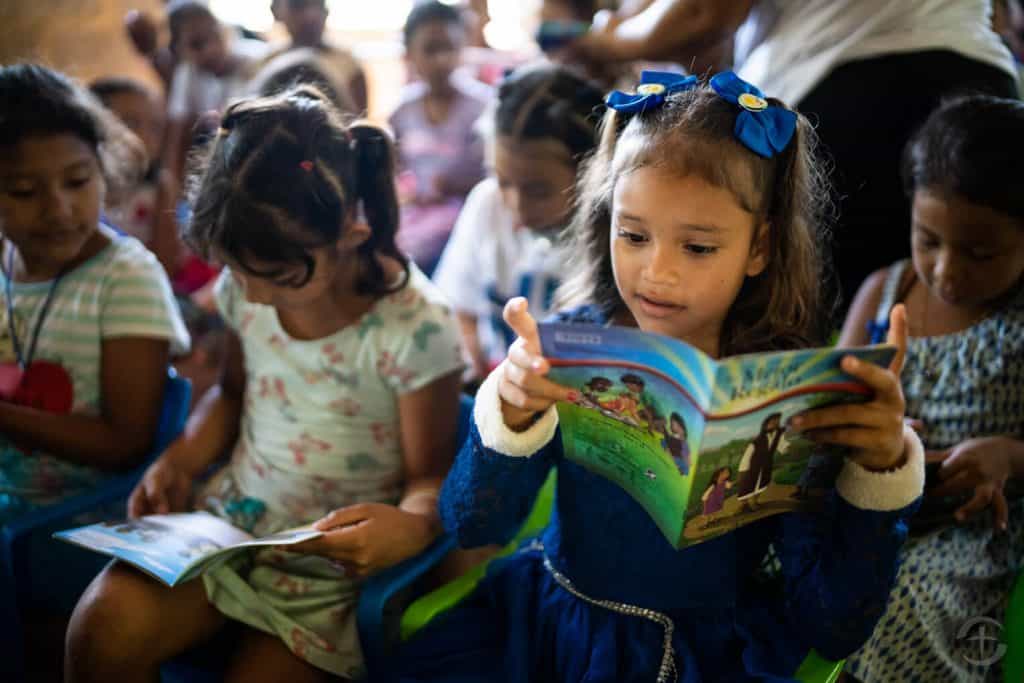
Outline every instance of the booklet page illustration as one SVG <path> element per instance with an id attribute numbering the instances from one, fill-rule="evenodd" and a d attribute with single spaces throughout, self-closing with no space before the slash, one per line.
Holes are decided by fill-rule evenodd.
<path id="1" fill-rule="evenodd" d="M 622 487 L 646 510 L 673 546 L 681 548 L 727 532 L 759 518 L 789 510 L 821 496 L 833 482 L 843 459 L 841 450 L 826 449 L 785 430 L 787 419 L 808 409 L 841 402 L 864 401 L 870 397 L 870 388 L 840 369 L 840 359 L 848 354 L 883 367 L 895 356 L 895 347 L 883 345 L 853 349 L 825 348 L 738 356 L 717 361 L 681 341 L 628 328 L 543 323 L 540 327 L 542 353 L 552 363 L 548 379 L 577 390 L 577 401 L 557 403 L 565 456 Z"/>
<path id="2" fill-rule="evenodd" d="M 174 586 L 196 577 L 245 548 L 290 545 L 321 536 L 322 532 L 305 527 L 284 531 L 257 539 L 215 516 L 205 512 L 145 516 L 137 519 L 99 523 L 55 533 L 56 538 L 117 558 L 133 565 L 169 586 Z"/>

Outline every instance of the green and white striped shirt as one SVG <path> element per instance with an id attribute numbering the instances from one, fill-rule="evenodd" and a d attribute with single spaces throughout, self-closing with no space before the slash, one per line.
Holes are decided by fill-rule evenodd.
<path id="1" fill-rule="evenodd" d="M 64 276 L 56 288 L 50 308 L 40 331 L 34 359 L 59 363 L 69 372 L 73 385 L 73 412 L 92 415 L 99 414 L 101 346 L 104 339 L 134 337 L 170 340 L 172 354 L 188 350 L 189 338 L 164 271 L 153 255 L 135 238 L 114 236 L 111 243 L 99 253 Z M 39 315 L 52 282 L 12 283 L 11 290 L 16 334 L 25 354 Z M 5 295 L 7 275 L 0 272 L 0 356 L 0 362 L 10 362 L 16 359 L 9 331 Z"/>
<path id="2" fill-rule="evenodd" d="M 188 350 L 189 338 L 164 271 L 153 255 L 137 239 L 112 235 L 111 245 L 63 277 L 55 289 L 49 312 L 42 325 L 33 359 L 60 364 L 70 375 L 73 394 L 72 411 L 77 414 L 99 415 L 101 406 L 101 349 L 105 339 L 133 337 L 169 340 L 172 353 Z M 94 487 L 105 476 L 101 471 L 41 453 L 25 454 L 0 434 L 0 521 L 36 505 L 51 504 Z M 15 329 L 24 354 L 52 282 L 11 283 Z M 6 274 L 0 271 L 0 362 L 16 361 L 7 319 Z"/>

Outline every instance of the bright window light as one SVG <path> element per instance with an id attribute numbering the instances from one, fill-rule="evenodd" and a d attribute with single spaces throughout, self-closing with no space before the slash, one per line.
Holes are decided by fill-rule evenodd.
<path id="1" fill-rule="evenodd" d="M 333 31 L 348 33 L 375 33 L 400 31 L 406 17 L 414 4 L 414 0 L 326 0 L 329 8 L 328 28 Z M 514 1 L 510 0 L 489 0 L 491 21 L 484 30 L 490 45 L 500 49 L 518 49 L 530 43 L 529 26 L 536 10 L 537 0 Z M 266 32 L 272 28 L 274 21 L 270 8 L 271 0 L 210 0 L 210 8 L 223 22 L 244 27 L 255 32 Z M 457 4 L 457 0 L 442 0 L 449 4 Z"/>
<path id="2" fill-rule="evenodd" d="M 396 31 L 400 29 L 413 5 L 413 0 L 371 0 L 367 3 L 360 0 L 326 0 L 329 10 L 328 27 L 334 30 L 348 32 L 363 32 Z M 271 0 L 211 0 L 210 7 L 222 21 L 242 26 L 253 31 L 268 31 L 273 24 L 273 18 L 270 8 Z M 455 4 L 455 0 L 451 0 L 446 4 Z"/>

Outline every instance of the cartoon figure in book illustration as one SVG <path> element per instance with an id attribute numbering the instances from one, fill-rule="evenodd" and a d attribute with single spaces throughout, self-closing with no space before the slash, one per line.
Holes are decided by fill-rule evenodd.
<path id="1" fill-rule="evenodd" d="M 783 434 L 781 423 L 781 413 L 772 413 L 763 420 L 760 432 L 747 447 L 739 467 L 739 481 L 737 487 L 737 498 L 743 502 L 741 511 L 749 511 L 757 509 L 757 498 L 771 483 L 774 458 Z"/>
<path id="2" fill-rule="evenodd" d="M 661 445 L 672 458 L 682 475 L 688 475 L 690 467 L 690 450 L 687 442 L 688 432 L 685 422 L 678 413 L 673 412 L 670 417 L 666 431 L 662 432 L 664 436 Z M 650 413 L 650 418 L 649 426 L 655 422 L 656 414 Z"/>
<path id="3" fill-rule="evenodd" d="M 667 432 L 666 418 L 654 407 L 649 409 L 649 418 L 648 429 L 651 434 L 660 434 L 664 436 Z"/>
<path id="4" fill-rule="evenodd" d="M 709 484 L 702 495 L 701 499 L 703 504 L 702 514 L 704 518 L 700 528 L 705 530 L 719 521 L 713 517 L 723 509 L 727 490 L 733 488 L 731 467 L 725 466 L 714 471 Z"/>
<path id="5" fill-rule="evenodd" d="M 582 387 L 580 404 L 590 407 L 600 408 L 603 400 L 606 400 L 604 395 L 611 390 L 613 384 L 611 380 L 602 376 L 594 376 Z"/>
<path id="6" fill-rule="evenodd" d="M 610 417 L 639 428 L 642 421 L 641 412 L 641 396 L 644 386 L 644 380 L 635 374 L 627 374 L 620 377 L 626 391 L 621 391 L 612 398 L 600 402 L 600 406 Z"/>

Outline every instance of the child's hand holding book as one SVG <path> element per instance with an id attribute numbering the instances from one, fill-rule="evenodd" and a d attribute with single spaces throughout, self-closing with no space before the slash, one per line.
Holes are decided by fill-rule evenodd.
<path id="1" fill-rule="evenodd" d="M 550 364 L 541 354 L 541 344 L 536 321 L 529 313 L 527 299 L 517 296 L 506 303 L 503 314 L 505 321 L 519 337 L 510 347 L 507 358 L 496 371 L 500 373 L 498 388 L 505 424 L 514 431 L 523 431 L 531 425 L 538 414 L 542 413 L 559 401 L 576 401 L 576 391 L 548 380 L 545 376 L 550 369 Z"/>
<path id="2" fill-rule="evenodd" d="M 897 347 L 897 352 L 887 370 L 849 355 L 842 360 L 842 369 L 850 375 L 860 380 L 873 390 L 873 398 L 869 402 L 837 405 L 807 411 L 790 419 L 789 427 L 818 443 L 845 446 L 854 450 L 849 457 L 869 470 L 882 471 L 898 468 L 905 461 L 904 444 L 904 421 L 905 405 L 900 379 L 907 347 L 907 329 L 905 309 L 901 304 L 892 309 L 887 343 Z"/>
<path id="3" fill-rule="evenodd" d="M 313 530 L 322 532 L 321 536 L 282 549 L 291 552 L 313 554 L 329 558 L 345 570 L 346 576 L 360 578 L 370 575 L 420 553 L 437 537 L 439 531 L 427 516 L 408 511 L 396 506 L 380 503 L 360 503 L 333 511 L 312 525 Z"/>
<path id="4" fill-rule="evenodd" d="M 194 478 L 165 453 L 149 466 L 142 478 L 130 495 L 128 502 L 128 515 L 133 519 L 152 514 L 167 514 L 186 510 L 189 501 L 193 479 Z"/>

